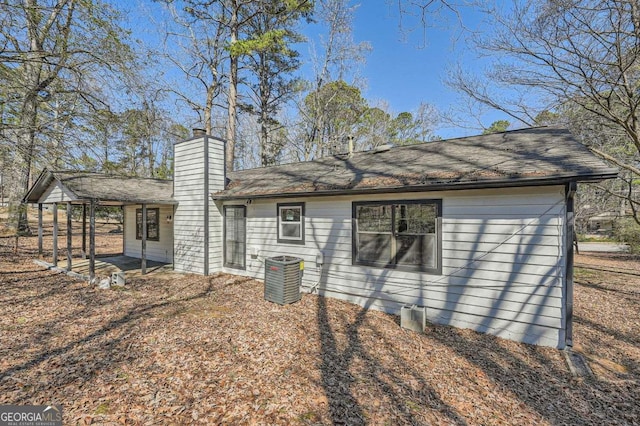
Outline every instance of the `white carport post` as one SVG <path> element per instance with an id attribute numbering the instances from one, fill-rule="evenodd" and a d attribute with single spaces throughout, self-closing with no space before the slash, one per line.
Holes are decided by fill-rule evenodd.
<path id="1" fill-rule="evenodd" d="M 147 207 L 146 203 L 142 203 L 142 225 L 141 248 L 141 275 L 146 275 L 146 253 L 147 231 Z"/>
<path id="2" fill-rule="evenodd" d="M 96 201 L 92 199 L 90 202 L 90 219 L 89 242 L 89 250 L 90 254 L 89 259 L 89 282 L 93 284 L 95 277 L 95 211 Z"/>
<path id="3" fill-rule="evenodd" d="M 42 203 L 38 203 L 38 251 L 39 257 L 42 257 L 43 253 L 43 205 Z"/>
<path id="4" fill-rule="evenodd" d="M 82 207 L 82 259 L 86 259 L 87 255 L 86 240 L 87 235 L 86 231 L 87 219 L 87 207 L 86 203 L 83 202 Z"/>
<path id="5" fill-rule="evenodd" d="M 57 203 L 53 203 L 53 259 L 52 263 L 55 268 L 58 264 L 58 207 Z"/>

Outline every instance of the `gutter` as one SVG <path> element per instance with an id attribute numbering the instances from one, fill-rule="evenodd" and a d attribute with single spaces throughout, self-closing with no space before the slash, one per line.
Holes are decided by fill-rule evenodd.
<path id="1" fill-rule="evenodd" d="M 69 202 L 74 205 L 80 205 L 91 202 L 92 200 L 104 207 L 113 207 L 134 205 L 143 204 L 173 205 L 180 204 L 174 200 L 133 200 L 111 199 L 100 199 L 93 197 L 80 197 L 75 200 Z M 37 204 L 37 200 L 35 201 L 30 201 L 25 199 L 24 202 L 30 204 Z M 64 203 L 68 203 L 65 200 Z"/>
<path id="2" fill-rule="evenodd" d="M 552 178 L 532 178 L 502 179 L 477 181 L 455 182 L 438 183 L 430 185 L 416 185 L 354 189 L 343 189 L 284 193 L 262 194 L 246 193 L 234 195 L 227 195 L 219 193 L 211 194 L 212 198 L 219 201 L 245 199 L 249 198 L 254 199 L 310 197 L 342 195 L 357 195 L 370 194 L 416 192 L 474 189 L 486 189 L 512 187 L 539 186 L 564 185 L 579 182 L 592 182 L 615 178 L 619 175 L 617 169 L 608 169 L 601 173 L 581 176 L 573 174 L 567 175 L 558 175 Z"/>

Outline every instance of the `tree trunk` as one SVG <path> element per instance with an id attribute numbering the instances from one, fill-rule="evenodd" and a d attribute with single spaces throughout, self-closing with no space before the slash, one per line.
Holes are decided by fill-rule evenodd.
<path id="1" fill-rule="evenodd" d="M 237 97 L 238 73 L 238 57 L 231 51 L 230 58 L 230 78 L 228 98 L 228 112 L 226 158 L 226 171 L 233 171 L 234 167 L 234 154 L 236 131 Z M 233 48 L 238 39 L 238 5 L 236 0 L 232 2 L 230 21 L 229 23 L 230 33 L 230 44 Z"/>
<path id="2" fill-rule="evenodd" d="M 264 53 L 259 53 L 259 59 L 260 63 L 259 68 L 259 77 L 260 81 L 259 85 L 260 109 L 260 144 L 261 160 L 262 166 L 266 166 L 273 165 L 275 162 L 273 151 L 269 145 L 268 138 L 268 114 L 268 102 L 269 96 L 268 89 L 267 72 Z"/>
<path id="3" fill-rule="evenodd" d="M 22 202 L 22 197 L 29 191 L 34 148 L 36 139 L 35 131 L 37 124 L 37 98 L 32 87 L 37 87 L 37 82 L 40 73 L 36 66 L 27 62 L 26 67 L 31 69 L 28 73 L 29 81 L 28 91 L 31 92 L 26 94 L 22 109 L 21 120 L 21 125 L 22 129 L 18 136 L 18 144 L 21 148 L 18 152 L 22 159 L 20 166 L 19 177 L 19 192 L 14 193 L 11 202 L 11 210 L 13 213 L 13 223 L 15 224 L 17 233 L 21 235 L 31 235 L 31 231 L 27 219 L 27 205 Z"/>
<path id="4" fill-rule="evenodd" d="M 271 148 L 268 143 L 268 130 L 266 122 L 266 118 L 267 114 L 265 110 L 262 110 L 261 113 L 260 136 L 261 160 L 262 166 L 269 166 L 275 164 L 275 159 Z"/>
<path id="5" fill-rule="evenodd" d="M 64 1 L 52 8 L 47 22 L 51 24 L 40 27 L 40 7 L 35 0 L 27 0 L 24 4 L 27 31 L 29 42 L 29 49 L 23 64 L 24 71 L 22 75 L 24 79 L 23 101 L 19 118 L 20 130 L 17 136 L 18 154 L 21 159 L 18 181 L 19 181 L 18 193 L 14 194 L 11 201 L 13 214 L 12 221 L 15 225 L 18 233 L 24 235 L 32 235 L 27 220 L 27 205 L 22 203 L 22 196 L 29 190 L 31 174 L 37 138 L 39 94 L 47 89 L 55 79 L 60 69 L 65 61 L 64 50 L 59 53 L 60 58 L 54 71 L 47 73 L 44 68 L 46 61 L 46 55 L 43 46 L 43 40 L 50 36 L 54 24 L 66 5 Z M 56 28 L 67 41 L 74 7 L 74 2 L 70 0 L 65 18 Z"/>
<path id="6" fill-rule="evenodd" d="M 215 96 L 215 92 L 216 88 L 214 84 L 207 86 L 207 93 L 206 102 L 204 110 L 204 121 L 205 131 L 207 135 L 212 135 L 212 113 Z"/>

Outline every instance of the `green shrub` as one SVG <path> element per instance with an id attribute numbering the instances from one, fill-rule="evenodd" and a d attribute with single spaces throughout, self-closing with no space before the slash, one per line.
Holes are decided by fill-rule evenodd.
<path id="1" fill-rule="evenodd" d="M 614 238 L 619 242 L 628 244 L 630 252 L 636 254 L 640 254 L 640 226 L 631 218 L 618 219 L 614 225 Z"/>

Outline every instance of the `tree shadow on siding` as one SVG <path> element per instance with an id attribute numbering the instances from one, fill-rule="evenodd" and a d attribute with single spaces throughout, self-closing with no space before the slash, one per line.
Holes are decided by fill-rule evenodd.
<path id="1" fill-rule="evenodd" d="M 404 422 L 413 424 L 420 423 L 401 396 L 392 388 L 405 386 L 405 381 L 386 368 L 376 356 L 367 352 L 360 339 L 360 333 L 366 314 L 371 307 L 375 299 L 384 294 L 384 287 L 391 270 L 383 268 L 359 268 L 360 272 L 364 271 L 364 282 L 361 289 L 350 290 L 353 294 L 346 294 L 347 298 L 359 298 L 365 300 L 355 319 L 346 325 L 346 340 L 344 349 L 340 351 L 337 337 L 332 328 L 330 314 L 324 297 L 327 293 L 336 292 L 344 294 L 344 290 L 333 288 L 329 282 L 329 272 L 325 266 L 331 264 L 330 256 L 335 250 L 339 233 L 343 226 L 333 220 L 328 239 L 324 245 L 316 247 L 326 255 L 325 264 L 320 272 L 317 305 L 317 319 L 321 340 L 321 364 L 322 382 L 329 405 L 331 419 L 334 424 L 365 424 L 367 420 L 364 412 L 352 390 L 355 386 L 354 379 L 349 370 L 353 368 L 356 360 L 363 361 L 368 370 L 366 375 L 376 383 L 376 387 L 383 390 L 381 396 L 391 403 Z M 441 400 L 433 388 L 423 379 L 419 373 L 407 367 L 406 371 L 421 388 L 421 404 L 432 407 L 445 414 L 449 421 L 456 424 L 467 424 L 464 420 L 450 407 Z M 356 187 L 365 174 L 346 159 L 343 164 L 356 178 L 350 183 Z M 418 300 L 423 298 L 424 286 L 420 275 L 421 285 L 416 289 L 419 294 Z M 404 298 L 387 294 L 386 297 L 397 304 Z M 318 241 L 318 234 L 312 221 L 311 228 L 313 237 L 312 241 Z M 353 242 L 349 236 L 349 246 Z M 383 174 L 380 178 L 390 177 Z M 339 266 L 333 270 L 340 270 Z M 349 229 L 353 230 L 350 224 Z"/>
<path id="2" fill-rule="evenodd" d="M 381 389 L 377 399 L 389 403 L 402 422 L 409 424 L 421 424 L 421 419 L 415 415 L 405 396 L 394 389 L 407 387 L 407 378 L 399 376 L 386 367 L 376 352 L 367 350 L 368 344 L 362 344 L 361 337 L 362 328 L 366 326 L 366 316 L 373 303 L 371 295 L 352 320 L 345 318 L 341 321 L 332 317 L 330 308 L 324 295 L 328 292 L 342 292 L 331 285 L 327 268 L 323 267 L 320 272 L 316 317 L 321 342 L 320 355 L 321 382 L 329 405 L 329 411 L 332 423 L 355 425 L 368 423 L 368 413 L 372 407 L 362 407 L 358 399 L 358 380 L 350 370 L 366 368 L 364 372 L 358 370 L 357 377 L 363 376 L 372 381 L 376 389 Z M 449 422 L 462 425 L 467 423 L 454 409 L 443 402 L 432 387 L 424 379 L 420 373 L 409 366 L 404 366 L 404 374 L 409 376 L 420 390 L 414 393 L 417 405 L 433 409 L 446 416 Z M 367 272 L 362 290 L 363 295 L 382 292 L 388 270 L 382 270 L 381 275 Z M 329 255 L 335 248 L 340 225 L 332 222 L 329 241 L 321 247 L 325 257 L 325 266 L 330 260 Z M 394 359 L 401 359 L 402 348 L 393 348 Z M 374 333 L 382 341 L 384 334 L 370 327 L 367 331 Z M 315 227 L 312 222 L 311 227 L 314 241 L 318 241 Z M 344 328 L 344 336 L 339 332 Z"/>
<path id="3" fill-rule="evenodd" d="M 536 255 L 537 245 L 520 242 L 512 256 L 513 267 L 510 271 L 506 280 L 490 309 L 481 323 L 481 330 L 490 329 L 492 320 L 499 317 L 510 322 L 520 322 L 525 324 L 522 333 L 526 342 L 531 343 L 537 343 L 536 338 L 542 326 L 537 324 L 547 321 L 556 321 L 555 327 L 559 329 L 565 326 L 562 318 L 545 318 L 546 313 L 552 299 L 565 299 L 564 295 L 554 295 L 555 290 L 562 289 L 565 272 L 561 261 L 562 257 L 559 253 L 554 264 L 538 268 L 536 277 L 537 282 L 533 284 L 524 283 L 523 276 L 528 278 L 532 275 L 523 273 L 521 269 L 524 265 L 530 265 L 532 257 Z M 524 299 L 517 302 L 520 307 L 516 310 L 507 306 L 508 302 L 508 293 L 525 291 L 528 293 Z M 565 344 L 565 336 L 562 330 L 555 343 L 561 347 Z M 535 226 L 536 236 L 542 231 L 542 226 Z M 561 316 L 566 316 L 564 305 L 560 310 Z M 507 326 L 499 327 L 499 331 L 507 330 Z M 563 238 L 563 233 L 559 233 L 558 239 Z M 559 242 L 559 251 L 564 246 Z M 539 298 L 534 304 L 534 298 Z"/>
<path id="4" fill-rule="evenodd" d="M 361 332 L 366 311 L 372 306 L 374 298 L 385 296 L 391 302 L 400 303 L 413 295 L 417 304 L 426 305 L 426 293 L 429 284 L 422 275 L 418 276 L 421 283 L 416 287 L 392 294 L 385 292 L 385 282 L 389 274 L 388 270 L 359 268 L 363 276 L 357 280 L 365 288 L 349 290 L 354 294 L 344 296 L 364 306 L 355 319 L 347 325 L 346 346 L 340 351 L 339 339 L 332 327 L 326 300 L 319 296 L 317 304 L 317 320 L 322 342 L 321 355 L 322 383 L 329 402 L 333 423 L 366 423 L 363 407 L 359 406 L 357 396 L 354 392 L 353 377 L 349 372 L 357 358 L 363 360 L 370 370 L 369 374 L 385 391 L 385 395 L 396 407 L 402 407 L 401 399 L 378 374 L 385 367 L 372 355 L 368 354 L 360 343 Z M 531 323 L 542 317 L 545 302 L 551 295 L 549 290 L 546 294 L 536 294 L 542 298 L 534 312 L 523 312 L 534 294 L 527 295 L 525 303 L 505 309 L 507 302 L 505 296 L 521 278 L 521 265 L 526 265 L 530 256 L 534 254 L 535 244 L 527 245 L 520 242 L 515 253 L 509 254 L 514 267 L 503 272 L 507 277 L 501 282 L 498 290 L 488 306 L 481 304 L 475 312 L 483 317 L 475 321 L 478 329 L 499 333 L 505 331 L 509 321 L 518 320 L 526 324 L 520 317 L 527 317 Z M 460 283 L 454 292 L 446 279 L 444 283 L 444 306 L 439 309 L 444 315 L 437 322 L 461 325 L 455 321 L 458 311 L 464 312 L 468 308 L 460 305 L 469 303 L 465 296 L 479 297 Z M 474 258 L 483 242 L 482 237 L 488 224 L 483 222 L 467 258 L 462 262 L 470 262 L 460 280 L 467 282 L 474 279 L 497 287 L 486 275 L 489 271 L 479 271 Z M 494 374 L 495 380 L 516 393 L 524 403 L 536 409 L 535 400 L 519 391 L 518 384 L 508 380 L 506 375 Z M 347 159 L 343 161 L 345 169 L 353 176 L 349 186 L 355 188 L 366 174 Z M 318 249 L 326 253 L 332 252 L 335 247 L 334 241 L 341 227 L 332 222 L 329 241 Z M 517 368 L 527 369 L 525 364 L 496 344 L 494 349 L 501 358 L 509 360 Z M 330 277 L 327 270 L 319 280 L 320 295 L 331 294 Z M 416 371 L 410 373 L 440 405 L 445 405 Z M 541 273 L 541 282 L 553 277 L 558 267 L 557 263 Z M 499 364 L 492 361 L 490 356 L 477 364 L 481 368 L 488 363 L 490 372 L 498 370 Z M 450 408 L 446 412 L 450 421 L 462 424 L 466 422 Z M 417 421 L 410 411 L 401 410 L 403 420 L 411 424 Z M 461 355 L 472 360 L 473 352 L 457 346 L 452 348 Z M 381 179 L 397 176 L 390 172 L 376 175 Z M 394 382 L 399 379 L 390 372 L 385 372 Z M 451 158 L 466 164 L 471 162 L 466 159 Z M 524 335 L 528 334 L 530 325 L 525 325 Z M 339 270 L 341 266 L 333 266 L 332 273 Z M 344 294 L 344 288 L 332 291 Z M 313 182 L 322 190 L 321 182 Z M 403 166 L 400 161 L 396 166 L 401 170 Z M 543 375 L 535 378 L 543 382 Z M 327 255 L 326 262 L 331 262 Z M 297 178 L 304 180 L 303 175 Z"/>
<path id="5" fill-rule="evenodd" d="M 533 272 L 523 270 L 535 266 L 534 257 L 539 255 L 537 243 L 540 235 L 544 235 L 544 228 L 550 225 L 546 222 L 557 219 L 562 214 L 548 213 L 542 223 L 528 225 L 505 241 L 493 243 L 484 240 L 485 235 L 491 231 L 486 221 L 482 222 L 467 256 L 458 258 L 462 261 L 462 266 L 442 269 L 449 276 L 443 284 L 446 302 L 442 315 L 437 321 L 441 324 L 468 327 L 478 331 L 499 335 L 514 336 L 517 331 L 528 343 L 536 343 L 536 336 L 542 327 L 535 324 L 538 322 L 557 321 L 555 327 L 560 328 L 561 318 L 545 318 L 548 303 L 563 296 L 557 294 L 556 290 L 562 288 L 562 265 L 560 252 L 552 265 L 541 265 Z M 492 271 L 492 265 L 496 262 L 506 262 L 512 266 L 504 271 Z M 466 317 L 475 312 L 478 317 L 465 324 L 463 312 L 467 312 Z M 564 333 L 559 333 L 557 345 L 564 346 Z M 513 252 L 505 252 L 499 247 L 503 244 L 513 248 Z M 480 295 L 482 290 L 490 290 L 494 295 Z M 453 232 L 454 241 L 451 246 L 456 245 L 457 233 Z M 494 254 L 501 255 L 501 259 L 491 259 Z M 561 307 L 562 316 L 566 315 L 565 309 Z M 489 245 L 489 249 L 481 248 L 483 244 Z M 557 235 L 559 241 L 563 236 L 562 232 Z M 558 250 L 563 248 L 560 240 Z M 474 288 L 478 288 L 478 292 L 474 292 Z M 454 217 L 447 218 L 456 221 Z M 531 216 L 523 219 L 529 220 Z"/>

